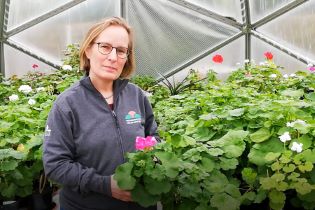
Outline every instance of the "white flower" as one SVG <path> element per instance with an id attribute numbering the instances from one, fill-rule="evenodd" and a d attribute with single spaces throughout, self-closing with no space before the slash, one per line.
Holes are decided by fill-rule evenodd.
<path id="1" fill-rule="evenodd" d="M 288 127 L 294 127 L 294 122 L 290 123 L 292 122 L 287 122 L 286 125 Z"/>
<path id="2" fill-rule="evenodd" d="M 272 78 L 276 78 L 278 76 L 276 74 L 272 74 L 268 77 Z"/>
<path id="3" fill-rule="evenodd" d="M 240 66 L 241 65 L 238 61 L 236 64 L 236 66 Z"/>
<path id="4" fill-rule="evenodd" d="M 28 102 L 29 105 L 33 105 L 37 102 L 33 99 L 29 99 Z"/>
<path id="5" fill-rule="evenodd" d="M 311 67 L 314 66 L 312 63 L 308 63 L 307 67 Z"/>
<path id="6" fill-rule="evenodd" d="M 299 119 L 295 121 L 294 120 L 294 124 L 298 124 L 306 126 L 307 125 L 305 121 Z"/>
<path id="7" fill-rule="evenodd" d="M 71 71 L 72 69 L 73 68 L 69 65 L 63 65 L 62 68 L 63 70 L 67 70 Z"/>
<path id="8" fill-rule="evenodd" d="M 281 142 L 285 143 L 287 141 L 291 140 L 291 138 L 289 132 L 285 132 L 284 134 L 279 137 L 279 138 L 281 141 Z"/>
<path id="9" fill-rule="evenodd" d="M 293 142 L 291 149 L 293 151 L 297 151 L 295 152 L 300 153 L 302 150 L 303 144 L 301 143 Z"/>
<path id="10" fill-rule="evenodd" d="M 28 85 L 21 85 L 18 90 L 20 92 L 22 92 L 26 94 L 32 91 L 32 88 Z"/>
<path id="11" fill-rule="evenodd" d="M 287 122 L 286 126 L 289 127 L 293 127 L 297 124 L 304 125 L 302 126 L 307 126 L 307 123 L 305 121 L 298 119 L 298 120 L 291 122 Z"/>
<path id="12" fill-rule="evenodd" d="M 288 74 L 284 74 L 283 76 L 284 78 L 288 78 L 289 77 Z"/>
<path id="13" fill-rule="evenodd" d="M 265 64 L 265 62 L 260 62 L 259 64 L 260 66 L 264 66 Z"/>
<path id="14" fill-rule="evenodd" d="M 152 95 L 152 93 L 148 92 L 143 90 L 144 95 L 147 97 L 153 96 Z"/>
<path id="15" fill-rule="evenodd" d="M 292 77 L 295 77 L 297 75 L 293 73 L 288 76 Z"/>
<path id="16" fill-rule="evenodd" d="M 38 92 L 43 91 L 45 91 L 45 88 L 43 87 L 38 87 L 40 88 L 36 88 L 37 93 Z"/>
<path id="17" fill-rule="evenodd" d="M 249 59 L 245 59 L 244 62 L 245 63 L 249 63 Z"/>
<path id="18" fill-rule="evenodd" d="M 9 95 L 9 100 L 12 101 L 17 101 L 19 99 L 18 95 L 14 94 L 13 93 L 10 97 Z"/>

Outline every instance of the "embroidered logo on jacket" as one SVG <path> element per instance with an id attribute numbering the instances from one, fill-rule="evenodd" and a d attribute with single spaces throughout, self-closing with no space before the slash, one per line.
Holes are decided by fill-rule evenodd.
<path id="1" fill-rule="evenodd" d="M 47 124 L 45 131 L 45 136 L 50 136 L 51 130 Z"/>
<path id="2" fill-rule="evenodd" d="M 126 123 L 128 124 L 141 123 L 141 115 L 137 113 L 134 111 L 129 111 L 127 115 L 125 117 Z"/>

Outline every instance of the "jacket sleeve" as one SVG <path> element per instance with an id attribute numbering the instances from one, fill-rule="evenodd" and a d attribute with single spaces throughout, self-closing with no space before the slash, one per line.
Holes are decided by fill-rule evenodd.
<path id="1" fill-rule="evenodd" d="M 111 197 L 110 180 L 110 176 L 103 176 L 96 173 L 95 169 L 86 167 L 83 165 L 75 161 L 75 145 L 73 139 L 73 133 L 76 132 L 72 130 L 73 126 L 73 118 L 70 111 L 66 113 L 61 110 L 59 106 L 55 103 L 50 112 L 48 118 L 44 137 L 43 152 L 43 159 L 44 169 L 47 177 L 56 182 L 71 188 L 73 190 L 82 194 L 85 194 L 89 192 L 95 192 L 105 194 Z"/>
<path id="2" fill-rule="evenodd" d="M 144 95 L 145 113 L 145 136 L 153 136 L 157 139 L 156 140 L 160 142 L 161 141 L 159 136 L 157 128 L 157 124 L 155 120 L 153 112 L 152 107 L 147 97 L 145 96 Z"/>

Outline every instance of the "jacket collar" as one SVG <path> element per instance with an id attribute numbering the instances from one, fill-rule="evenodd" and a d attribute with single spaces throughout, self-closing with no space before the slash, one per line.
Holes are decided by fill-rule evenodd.
<path id="1" fill-rule="evenodd" d="M 125 88 L 129 81 L 128 79 L 118 79 L 114 81 L 113 89 L 114 93 L 114 100 L 116 100 L 116 98 L 123 89 Z M 89 76 L 85 76 L 80 80 L 80 84 L 89 90 L 95 93 L 96 93 L 100 94 L 98 90 L 96 89 L 91 81 L 90 77 Z"/>

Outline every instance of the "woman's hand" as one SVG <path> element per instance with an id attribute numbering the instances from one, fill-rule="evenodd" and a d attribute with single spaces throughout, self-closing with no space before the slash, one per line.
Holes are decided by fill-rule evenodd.
<path id="1" fill-rule="evenodd" d="M 117 198 L 115 199 L 121 200 L 127 202 L 128 202 L 132 201 L 131 197 L 131 193 L 128 191 L 121 190 L 118 186 L 116 180 L 115 181 L 112 174 L 111 179 L 111 187 L 112 197 Z"/>

